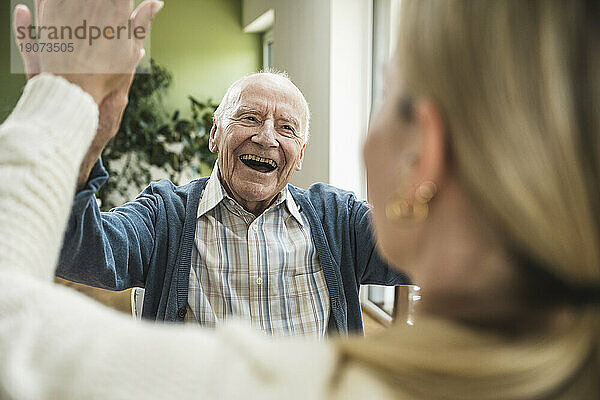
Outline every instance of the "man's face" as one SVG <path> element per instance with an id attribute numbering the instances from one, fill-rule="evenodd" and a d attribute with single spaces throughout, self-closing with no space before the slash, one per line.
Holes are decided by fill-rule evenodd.
<path id="1" fill-rule="evenodd" d="M 238 96 L 225 109 L 220 121 L 216 121 L 211 131 L 210 144 L 211 151 L 218 151 L 218 164 L 222 182 L 231 196 L 247 210 L 257 215 L 264 211 L 275 197 L 287 184 L 296 170 L 300 170 L 305 146 L 306 112 L 300 91 L 288 81 L 278 76 L 259 75 L 250 77 L 241 83 Z"/>

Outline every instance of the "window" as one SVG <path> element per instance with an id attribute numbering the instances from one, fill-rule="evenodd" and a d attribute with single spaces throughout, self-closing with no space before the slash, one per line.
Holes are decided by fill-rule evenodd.
<path id="1" fill-rule="evenodd" d="M 398 32 L 397 25 L 400 0 L 373 0 L 373 44 L 372 49 L 373 53 L 372 58 L 372 105 L 371 110 L 372 112 L 378 108 L 382 99 L 384 80 L 384 69 L 390 57 L 395 49 Z"/>
<path id="2" fill-rule="evenodd" d="M 262 39 L 263 63 L 263 71 L 273 67 L 273 52 L 274 34 L 273 30 L 275 17 L 275 13 L 274 9 L 268 9 L 244 27 L 244 32 L 249 33 L 260 33 Z"/>
<path id="3" fill-rule="evenodd" d="M 379 106 L 382 99 L 384 83 L 384 69 L 395 48 L 397 32 L 398 13 L 400 0 L 373 0 L 372 69 L 372 86 L 371 115 Z M 408 299 L 405 295 L 409 296 L 412 301 L 418 300 L 418 293 L 415 294 L 416 287 L 411 289 L 371 285 L 366 285 L 361 288 L 361 301 L 364 310 L 379 321 L 385 324 L 391 323 L 394 315 L 398 309 L 405 307 L 400 303 L 400 297 Z M 406 321 L 413 320 L 410 311 Z M 406 294 L 405 290 L 412 290 L 413 292 Z M 411 303 L 410 308 L 415 305 Z"/>
<path id="4" fill-rule="evenodd" d="M 273 46 L 274 40 L 273 29 L 269 29 L 263 33 L 262 37 L 263 49 L 263 70 L 265 70 L 273 68 Z"/>
<path id="5" fill-rule="evenodd" d="M 364 285 L 361 289 L 361 302 L 364 310 L 381 323 L 388 324 L 392 322 L 394 313 L 395 297 L 395 288 L 391 287 L 374 285 Z"/>

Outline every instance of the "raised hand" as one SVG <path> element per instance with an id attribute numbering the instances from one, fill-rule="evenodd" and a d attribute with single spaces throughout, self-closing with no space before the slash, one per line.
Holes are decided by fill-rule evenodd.
<path id="1" fill-rule="evenodd" d="M 48 72 L 62 76 L 81 87 L 93 96 L 98 104 L 110 93 L 122 87 L 127 81 L 144 54 L 143 46 L 144 38 L 149 32 L 151 20 L 162 7 L 163 3 L 156 0 L 145 0 L 132 14 L 133 0 L 36 0 L 36 21 L 38 27 L 46 27 L 46 40 L 58 45 L 65 45 L 67 41 L 73 47 L 73 52 L 26 52 L 22 54 L 28 76 L 32 76 L 41 72 Z M 33 20 L 30 10 L 25 5 L 20 5 L 15 8 L 14 15 L 15 30 L 31 25 Z M 62 31 L 73 32 L 82 24 L 86 26 L 84 39 L 75 35 L 64 37 Z M 17 34 L 18 41 L 24 44 L 33 43 L 35 39 Z M 50 26 L 61 31 L 60 39 L 52 38 L 49 33 Z M 40 28 L 36 33 L 41 37 L 43 32 Z"/>
<path id="2" fill-rule="evenodd" d="M 36 41 L 28 35 L 22 36 L 18 34 L 19 29 L 26 29 L 34 24 L 30 10 L 25 5 L 20 4 L 16 6 L 14 11 L 13 26 L 17 43 L 20 49 L 30 46 Z M 28 80 L 41 72 L 40 55 L 38 52 L 28 51 L 22 51 L 21 56 L 23 60 Z M 36 0 L 36 10 L 39 6 L 39 0 Z"/>

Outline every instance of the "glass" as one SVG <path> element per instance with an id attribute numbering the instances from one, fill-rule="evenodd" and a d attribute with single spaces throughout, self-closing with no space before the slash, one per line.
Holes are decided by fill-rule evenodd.
<path id="1" fill-rule="evenodd" d="M 393 316 L 395 321 L 406 321 L 407 324 L 414 325 L 415 321 L 415 315 L 418 302 L 421 298 L 420 291 L 420 287 L 416 285 L 403 285 L 395 287 L 396 292 Z"/>

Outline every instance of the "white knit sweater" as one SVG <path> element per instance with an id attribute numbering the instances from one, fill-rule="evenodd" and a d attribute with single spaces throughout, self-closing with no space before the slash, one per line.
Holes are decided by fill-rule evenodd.
<path id="1" fill-rule="evenodd" d="M 31 80 L 13 113 L 0 127 L 0 399 L 164 399 L 209 398 L 313 399 L 329 397 L 362 397 L 374 393 L 364 374 L 347 374 L 332 392 L 330 385 L 337 361 L 333 346 L 313 342 L 307 339 L 270 339 L 240 325 L 233 325 L 216 330 L 206 331 L 193 327 L 156 325 L 148 322 L 136 322 L 70 290 L 53 284 L 52 278 L 73 195 L 80 162 L 95 133 L 98 117 L 98 109 L 92 98 L 78 87 L 52 75 L 42 75 Z"/>

